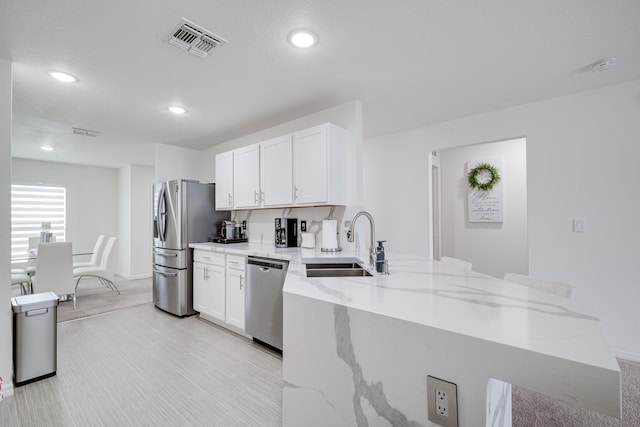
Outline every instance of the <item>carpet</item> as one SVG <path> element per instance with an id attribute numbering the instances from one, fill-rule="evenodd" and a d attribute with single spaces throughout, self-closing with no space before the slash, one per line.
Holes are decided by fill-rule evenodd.
<path id="1" fill-rule="evenodd" d="M 62 322 L 100 314 L 138 305 L 152 302 L 152 282 L 151 278 L 132 280 L 116 279 L 116 285 L 120 291 L 120 294 L 104 286 L 96 278 L 83 278 L 78 287 L 76 296 L 77 300 L 77 310 L 73 310 L 73 300 L 63 301 L 59 303 L 57 312 L 58 322 Z"/>
<path id="2" fill-rule="evenodd" d="M 640 363 L 630 361 L 618 358 L 621 374 L 622 420 L 600 414 L 523 388 L 512 386 L 513 410 L 513 427 L 640 427 Z"/>

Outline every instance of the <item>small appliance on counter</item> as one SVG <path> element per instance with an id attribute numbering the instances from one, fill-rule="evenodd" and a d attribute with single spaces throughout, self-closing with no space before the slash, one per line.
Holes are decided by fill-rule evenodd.
<path id="1" fill-rule="evenodd" d="M 241 224 L 234 221 L 223 221 L 221 229 L 221 235 L 210 240 L 213 242 L 218 243 L 228 244 L 231 243 L 242 243 L 248 241 L 245 230 L 245 221 Z"/>
<path id="2" fill-rule="evenodd" d="M 290 247 L 296 247 L 298 242 L 297 229 L 297 219 L 291 218 L 275 218 L 275 247 L 281 248 Z"/>
<path id="3" fill-rule="evenodd" d="M 321 251 L 326 252 L 337 252 L 341 251 L 338 240 L 337 221 L 335 220 L 322 220 L 322 244 Z"/>

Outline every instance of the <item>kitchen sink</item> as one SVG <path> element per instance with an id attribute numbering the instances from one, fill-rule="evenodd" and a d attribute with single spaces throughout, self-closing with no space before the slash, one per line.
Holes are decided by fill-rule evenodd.
<path id="1" fill-rule="evenodd" d="M 347 263 L 307 263 L 306 266 L 307 270 L 312 269 L 362 269 L 363 267 L 357 263 L 353 262 Z"/>
<path id="2" fill-rule="evenodd" d="M 307 277 L 365 277 L 372 276 L 370 273 L 357 263 L 350 262 L 348 263 L 314 263 L 306 264 Z"/>

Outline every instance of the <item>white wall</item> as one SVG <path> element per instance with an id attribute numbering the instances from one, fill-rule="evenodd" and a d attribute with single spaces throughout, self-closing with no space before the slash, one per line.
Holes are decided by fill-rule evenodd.
<path id="1" fill-rule="evenodd" d="M 195 180 L 203 182 L 210 182 L 210 175 L 203 170 L 203 164 L 202 159 L 203 155 L 203 151 L 157 143 L 154 144 L 155 154 L 155 173 L 154 182 L 159 182 L 177 179 L 186 179 Z"/>
<path id="2" fill-rule="evenodd" d="M 0 225 L 0 282 L 5 286 L 0 286 L 0 301 L 5 301 L 0 308 L 0 379 L 0 401 L 13 394 L 12 375 L 12 314 L 9 302 L 11 295 L 11 287 L 7 285 L 10 281 L 11 213 L 10 191 L 11 179 L 11 134 L 12 100 L 12 70 L 10 62 L 0 59 Z"/>
<path id="3" fill-rule="evenodd" d="M 118 175 L 116 169 L 31 160 L 14 158 L 12 162 L 12 182 L 17 183 L 39 183 L 61 185 L 66 186 L 66 241 L 72 242 L 74 251 L 92 251 L 98 235 L 117 236 L 118 208 Z"/>
<path id="4" fill-rule="evenodd" d="M 428 213 L 426 200 L 427 189 L 426 160 L 431 150 L 525 136 L 527 141 L 529 269 L 531 275 L 574 284 L 577 288 L 577 300 L 595 305 L 616 354 L 640 360 L 640 342 L 635 329 L 640 320 L 637 304 L 640 299 L 640 264 L 637 260 L 640 234 L 636 213 L 640 211 L 639 185 L 637 160 L 640 156 L 640 81 L 628 83 L 409 130 L 364 141 L 365 203 L 381 220 L 379 226 L 381 233 L 393 234 L 394 250 L 427 254 L 422 242 L 429 238 L 429 229 L 425 225 Z M 586 220 L 586 232 L 581 234 L 571 232 L 574 218 Z M 382 169 L 383 177 L 374 175 Z"/>
<path id="5" fill-rule="evenodd" d="M 124 277 L 128 277 L 131 267 L 131 240 L 132 222 L 131 213 L 132 209 L 131 184 L 131 165 L 118 169 L 118 240 L 117 244 L 118 248 L 117 255 L 118 274 Z"/>
<path id="6" fill-rule="evenodd" d="M 119 196 L 118 267 L 117 274 L 128 279 L 136 279 L 151 276 L 152 239 L 153 235 L 152 228 L 152 217 L 153 213 L 152 202 L 152 187 L 155 177 L 153 167 L 134 165 L 129 165 L 120 169 L 118 173 L 119 179 Z"/>
<path id="7" fill-rule="evenodd" d="M 528 274 L 526 151 L 526 142 L 524 138 L 520 139 L 445 149 L 438 152 L 440 160 L 441 182 L 442 255 L 459 258 L 472 262 L 475 271 L 501 278 L 508 272 Z M 500 223 L 477 223 L 468 221 L 467 162 L 476 159 L 488 159 L 491 158 L 502 158 L 502 167 L 500 171 L 503 196 L 503 205 L 504 221 Z"/>

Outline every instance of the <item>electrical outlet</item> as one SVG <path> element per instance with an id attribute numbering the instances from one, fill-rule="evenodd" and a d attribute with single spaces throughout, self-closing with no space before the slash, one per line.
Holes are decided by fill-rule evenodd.
<path id="1" fill-rule="evenodd" d="M 306 232 L 307 230 L 307 221 L 305 220 L 301 220 L 301 230 L 302 232 Z"/>
<path id="2" fill-rule="evenodd" d="M 447 393 L 443 391 L 436 388 L 436 413 L 441 416 L 448 417 L 448 398 Z"/>
<path id="3" fill-rule="evenodd" d="M 457 388 L 456 384 L 427 375 L 427 392 L 428 414 L 428 420 L 444 427 L 458 427 L 457 410 Z"/>

